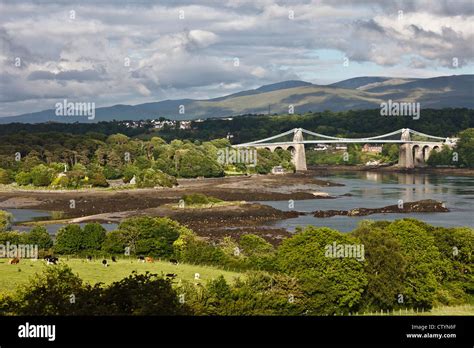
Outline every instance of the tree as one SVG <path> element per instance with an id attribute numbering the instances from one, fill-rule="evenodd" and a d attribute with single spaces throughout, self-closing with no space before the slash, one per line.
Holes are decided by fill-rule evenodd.
<path id="1" fill-rule="evenodd" d="M 84 249 L 83 232 L 80 226 L 76 224 L 69 224 L 59 229 L 57 233 L 55 246 L 54 247 L 55 252 L 62 254 L 72 254 L 77 253 Z"/>
<path id="2" fill-rule="evenodd" d="M 124 235 L 122 231 L 117 230 L 106 233 L 106 237 L 102 245 L 102 250 L 108 253 L 113 254 L 124 254 L 128 245 L 127 243 L 130 243 L 130 240 L 126 237 L 130 237 Z"/>
<path id="3" fill-rule="evenodd" d="M 104 241 L 106 237 L 106 230 L 101 224 L 97 223 L 89 223 L 84 226 L 83 231 L 82 237 L 83 239 L 81 247 L 86 250 L 100 250 Z"/>
<path id="4" fill-rule="evenodd" d="M 10 213 L 6 211 L 0 210 L 0 232 L 10 230 L 12 225 L 13 215 Z"/>
<path id="5" fill-rule="evenodd" d="M 453 150 L 449 147 L 444 145 L 440 152 L 435 151 L 431 151 L 430 155 L 426 163 L 430 165 L 430 166 L 443 165 L 456 165 L 457 163 L 453 161 Z"/>
<path id="6" fill-rule="evenodd" d="M 299 279 L 303 291 L 308 300 L 306 304 L 311 314 L 324 314 L 347 313 L 358 309 L 361 305 L 362 295 L 367 284 L 367 280 L 362 263 L 354 258 L 350 257 L 335 258 L 327 255 L 328 246 L 339 245 L 361 245 L 357 239 L 328 228 L 317 228 L 310 226 L 300 230 L 293 236 L 283 241 L 278 250 L 277 257 L 278 268 L 282 271 Z"/>
<path id="7" fill-rule="evenodd" d="M 435 240 L 433 236 L 429 235 L 423 225 L 412 219 L 405 219 L 401 220 L 397 220 L 388 225 L 387 230 L 395 235 L 400 244 L 403 257 L 406 261 L 406 275 L 403 282 L 404 286 L 402 293 L 405 305 L 410 307 L 425 308 L 431 308 L 435 294 L 439 286 L 438 280 L 442 278 L 442 270 L 444 266 L 441 260 L 439 251 L 435 245 Z"/>
<path id="8" fill-rule="evenodd" d="M 459 133 L 459 140 L 457 144 L 456 149 L 459 154 L 459 159 L 465 166 L 470 168 L 474 167 L 474 128 L 469 128 Z"/>
<path id="9" fill-rule="evenodd" d="M 53 241 L 50 234 L 48 232 L 43 226 L 35 226 L 35 227 L 25 234 L 25 243 L 28 244 L 38 245 L 39 250 L 40 249 L 48 249 L 52 247 L 53 245 Z"/>
<path id="10" fill-rule="evenodd" d="M 187 233 L 188 229 L 177 222 L 167 218 L 137 217 L 132 217 L 121 222 L 118 229 L 121 235 L 121 238 L 130 249 L 132 253 L 142 254 L 163 257 L 170 257 L 173 253 L 173 242 L 178 239 L 180 233 Z"/>
<path id="11" fill-rule="evenodd" d="M 145 170 L 139 174 L 136 183 L 137 187 L 143 188 L 148 187 L 159 187 L 157 186 L 166 187 L 172 187 L 177 184 L 176 178 L 170 176 L 158 170 L 150 169 Z"/>
<path id="12" fill-rule="evenodd" d="M 402 254 L 400 243 L 393 232 L 376 227 L 370 221 L 364 221 L 352 234 L 359 239 L 364 246 L 365 251 L 365 260 L 364 265 L 368 281 L 366 291 L 364 294 L 364 310 L 375 311 L 382 310 L 391 310 L 399 306 L 404 307 L 403 298 L 403 293 L 405 277 L 406 262 Z"/>
<path id="13" fill-rule="evenodd" d="M 27 172 L 22 171 L 18 173 L 17 173 L 15 177 L 15 182 L 16 180 L 17 184 L 23 186 L 31 184 L 32 180 L 31 174 Z"/>
<path id="14" fill-rule="evenodd" d="M 54 170 L 49 168 L 43 164 L 39 164 L 41 165 L 36 166 L 31 170 L 31 174 L 32 182 L 34 186 L 49 186 L 53 180 L 54 176 Z"/>
<path id="15" fill-rule="evenodd" d="M 11 183 L 10 175 L 9 175 L 8 171 L 0 168 L 0 184 L 7 184 Z"/>

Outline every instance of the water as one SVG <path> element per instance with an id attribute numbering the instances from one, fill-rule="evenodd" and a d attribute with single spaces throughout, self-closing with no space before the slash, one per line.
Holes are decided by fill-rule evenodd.
<path id="1" fill-rule="evenodd" d="M 356 227 L 359 221 L 366 219 L 375 220 L 392 220 L 409 217 L 413 217 L 433 225 L 448 227 L 457 226 L 467 226 L 474 227 L 474 177 L 447 176 L 427 174 L 385 173 L 373 172 L 341 172 L 318 176 L 317 178 L 344 184 L 345 186 L 324 187 L 320 190 L 327 192 L 332 196 L 340 196 L 336 199 L 316 199 L 295 201 L 294 210 L 309 212 L 317 210 L 347 210 L 355 208 L 375 208 L 398 204 L 400 199 L 406 202 L 416 201 L 426 199 L 432 199 L 444 202 L 450 211 L 445 213 L 377 214 L 359 217 L 337 216 L 326 218 L 316 218 L 312 216 L 301 216 L 296 218 L 279 221 L 270 225 L 274 227 L 283 228 L 294 231 L 296 227 L 309 225 L 330 227 L 342 231 L 350 231 Z M 278 209 L 286 211 L 290 210 L 287 201 L 268 201 L 259 203 L 266 204 Z M 348 193 L 353 196 L 341 196 Z"/>
<path id="2" fill-rule="evenodd" d="M 34 221 L 57 219 L 61 218 L 63 216 L 62 212 L 46 211 L 37 210 L 33 209 L 9 209 L 2 209 L 9 212 L 13 215 L 13 230 L 20 231 L 27 231 L 31 230 L 34 226 L 28 226 L 16 225 L 23 222 Z M 61 223 L 57 223 L 55 224 L 49 224 L 43 225 L 46 229 L 51 235 L 55 235 L 60 228 L 67 224 Z M 111 231 L 117 228 L 118 224 L 114 223 L 100 223 L 107 231 Z M 84 227 L 87 223 L 79 223 L 80 227 Z"/>
<path id="3" fill-rule="evenodd" d="M 30 209 L 2 209 L 12 214 L 13 216 L 13 224 L 30 221 L 48 219 L 52 216 L 53 212 L 45 211 Z"/>

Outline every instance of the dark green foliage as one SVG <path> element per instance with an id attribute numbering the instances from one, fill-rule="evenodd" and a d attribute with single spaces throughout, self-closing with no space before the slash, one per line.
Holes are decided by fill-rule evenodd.
<path id="1" fill-rule="evenodd" d="M 56 242 L 54 246 L 54 252 L 61 254 L 75 254 L 87 251 L 95 251 L 100 250 L 105 239 L 105 230 L 99 223 L 90 223 L 85 225 L 83 230 L 78 224 L 69 224 L 59 229 L 56 238 Z"/>
<path id="2" fill-rule="evenodd" d="M 222 276 L 216 279 L 211 281 L 203 288 L 196 287 L 188 283 L 183 284 L 179 290 L 185 294 L 186 301 L 193 309 L 195 314 L 202 315 L 301 315 L 305 313 L 305 300 L 297 280 L 289 276 L 278 274 L 271 274 L 260 272 L 248 273 L 244 280 L 239 279 L 233 284 L 228 284 Z"/>
<path id="3" fill-rule="evenodd" d="M 335 242 L 339 244 L 361 244 L 358 240 L 328 228 L 320 228 L 308 227 L 294 236 L 283 241 L 278 250 L 277 263 L 281 271 L 296 277 L 300 280 L 302 289 L 308 299 L 307 306 L 312 314 L 325 314 L 346 313 L 356 310 L 361 306 L 362 294 L 367 284 L 367 279 L 364 272 L 363 263 L 353 258 L 346 257 L 342 258 L 326 257 L 327 247 Z"/>
<path id="4" fill-rule="evenodd" d="M 114 235 L 113 239 L 108 241 L 113 249 L 118 249 L 119 240 L 123 241 L 124 245 L 130 247 L 131 253 L 162 257 L 170 257 L 173 253 L 173 243 L 177 240 L 181 233 L 187 233 L 188 230 L 175 221 L 168 218 L 134 217 L 122 221 L 119 226 L 117 236 Z"/>
<path id="5" fill-rule="evenodd" d="M 40 249 L 50 249 L 53 245 L 53 241 L 50 234 L 48 232 L 43 226 L 36 226 L 29 231 L 30 232 L 25 233 L 24 244 L 29 244 L 38 245 L 39 250 Z"/>
<path id="6" fill-rule="evenodd" d="M 172 187 L 178 184 L 177 183 L 176 178 L 168 175 L 158 170 L 150 169 L 145 170 L 138 175 L 136 182 L 137 187 L 143 188 L 152 187 Z"/>
<path id="7" fill-rule="evenodd" d="M 10 230 L 12 224 L 13 216 L 12 214 L 6 211 L 0 210 L 0 232 Z"/>
<path id="8" fill-rule="evenodd" d="M 134 273 L 128 277 L 104 287 L 100 284 L 93 286 L 83 284 L 82 280 L 65 265 L 60 265 L 53 267 L 48 267 L 40 274 L 33 278 L 14 295 L 0 299 L 0 315 L 34 315 L 43 316 L 66 315 L 181 315 L 189 313 L 188 307 L 179 303 L 179 300 L 169 281 L 152 274 L 138 274 Z"/>
<path id="9" fill-rule="evenodd" d="M 394 233 L 383 229 L 374 227 L 373 224 L 365 223 L 358 227 L 353 233 L 364 245 L 365 253 L 365 261 L 364 265 L 367 276 L 368 282 L 366 290 L 364 294 L 364 310 L 370 311 L 385 310 L 392 310 L 398 306 L 405 307 L 404 302 L 400 303 L 397 301 L 404 301 L 403 294 L 406 271 L 406 262 L 404 257 L 403 257 L 400 244 Z"/>
<path id="10" fill-rule="evenodd" d="M 35 166 L 31 171 L 31 176 L 32 184 L 36 186 L 46 186 L 50 185 L 54 177 L 54 170 L 42 164 Z"/>
<path id="11" fill-rule="evenodd" d="M 127 243 L 121 231 L 115 230 L 117 231 L 112 231 L 106 234 L 106 237 L 102 245 L 102 250 L 110 254 L 124 254 L 125 252 L 125 248 L 127 247 Z"/>
<path id="12" fill-rule="evenodd" d="M 106 232 L 105 228 L 98 223 L 90 223 L 85 225 L 83 230 L 82 239 L 83 237 L 82 246 L 85 250 L 100 250 L 104 241 L 106 237 Z"/>
<path id="13" fill-rule="evenodd" d="M 7 184 L 11 183 L 12 179 L 11 181 L 10 175 L 7 170 L 1 169 L 0 167 L 0 184 Z"/>
<path id="14" fill-rule="evenodd" d="M 437 152 L 438 151 L 432 151 L 427 161 L 427 164 L 431 166 L 444 165 L 457 165 L 457 162 L 453 161 L 454 158 L 453 155 L 454 150 L 448 147 L 449 146 L 444 146 L 441 151 Z"/>
<path id="15" fill-rule="evenodd" d="M 54 247 L 55 252 L 62 254 L 74 254 L 84 249 L 83 236 L 82 230 L 80 226 L 76 224 L 69 224 L 59 229 L 57 233 L 55 246 Z"/>
<path id="16" fill-rule="evenodd" d="M 435 244 L 434 238 L 421 226 L 409 219 L 395 221 L 388 226 L 387 231 L 391 232 L 395 235 L 401 246 L 401 252 L 406 262 L 406 273 L 404 281 L 404 288 L 402 293 L 404 298 L 404 304 L 408 306 L 420 308 L 431 308 L 437 290 L 439 286 L 438 280 L 440 280 L 445 266 L 442 261 L 440 253 Z"/>
<path id="17" fill-rule="evenodd" d="M 214 197 L 207 196 L 203 194 L 197 193 L 192 193 L 194 194 L 184 195 L 182 198 L 186 206 L 187 205 L 191 205 L 189 206 L 195 205 L 199 205 L 199 204 L 203 205 L 222 202 L 223 201 Z"/>
<path id="18" fill-rule="evenodd" d="M 456 150 L 459 154 L 459 163 L 467 167 L 474 168 L 474 128 L 469 128 L 459 133 L 459 141 L 457 145 Z"/>
<path id="19" fill-rule="evenodd" d="M 109 184 L 106 179 L 105 175 L 101 172 L 93 172 L 95 173 L 91 173 L 89 177 L 88 184 L 92 185 L 94 187 L 107 187 L 110 185 Z"/>
<path id="20" fill-rule="evenodd" d="M 18 185 L 28 185 L 32 183 L 32 179 L 31 174 L 27 172 L 22 171 L 15 175 L 15 181 L 16 181 Z"/>

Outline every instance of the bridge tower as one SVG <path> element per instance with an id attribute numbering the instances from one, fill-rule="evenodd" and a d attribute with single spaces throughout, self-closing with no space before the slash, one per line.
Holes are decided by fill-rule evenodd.
<path id="1" fill-rule="evenodd" d="M 412 151 L 412 147 L 410 143 L 405 143 L 400 146 L 399 153 L 399 160 L 398 164 L 400 167 L 407 168 L 414 168 L 414 161 Z M 402 130 L 401 136 L 401 140 L 404 141 L 409 141 L 411 140 L 410 131 L 407 127 Z"/>
<path id="2" fill-rule="evenodd" d="M 293 140 L 294 144 L 292 145 L 294 149 L 292 160 L 294 164 L 297 171 L 306 171 L 307 169 L 306 159 L 305 154 L 305 148 L 303 143 L 300 143 L 304 140 L 303 137 L 302 128 L 297 128 L 299 129 L 295 129 Z"/>

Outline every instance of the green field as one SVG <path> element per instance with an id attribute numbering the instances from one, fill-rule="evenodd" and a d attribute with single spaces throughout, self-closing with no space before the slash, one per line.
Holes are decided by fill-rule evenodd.
<path id="1" fill-rule="evenodd" d="M 221 275 L 230 282 L 243 274 L 205 266 L 198 266 L 187 264 L 172 265 L 168 262 L 141 263 L 134 259 L 120 259 L 115 263 L 110 263 L 110 267 L 104 267 L 99 259 L 90 262 L 84 259 L 70 259 L 60 258 L 60 263 L 65 263 L 86 282 L 91 284 L 100 283 L 109 284 L 127 277 L 133 271 L 140 273 L 148 271 L 152 273 L 161 274 L 173 273 L 178 274 L 174 281 L 185 280 L 204 283 Z M 0 292 L 13 292 L 18 285 L 26 283 L 31 277 L 40 272 L 47 267 L 54 267 L 54 265 L 47 266 L 43 260 L 34 261 L 29 259 L 22 259 L 18 265 L 9 265 L 7 259 L 0 259 Z M 195 273 L 199 273 L 199 280 L 195 280 Z"/>

